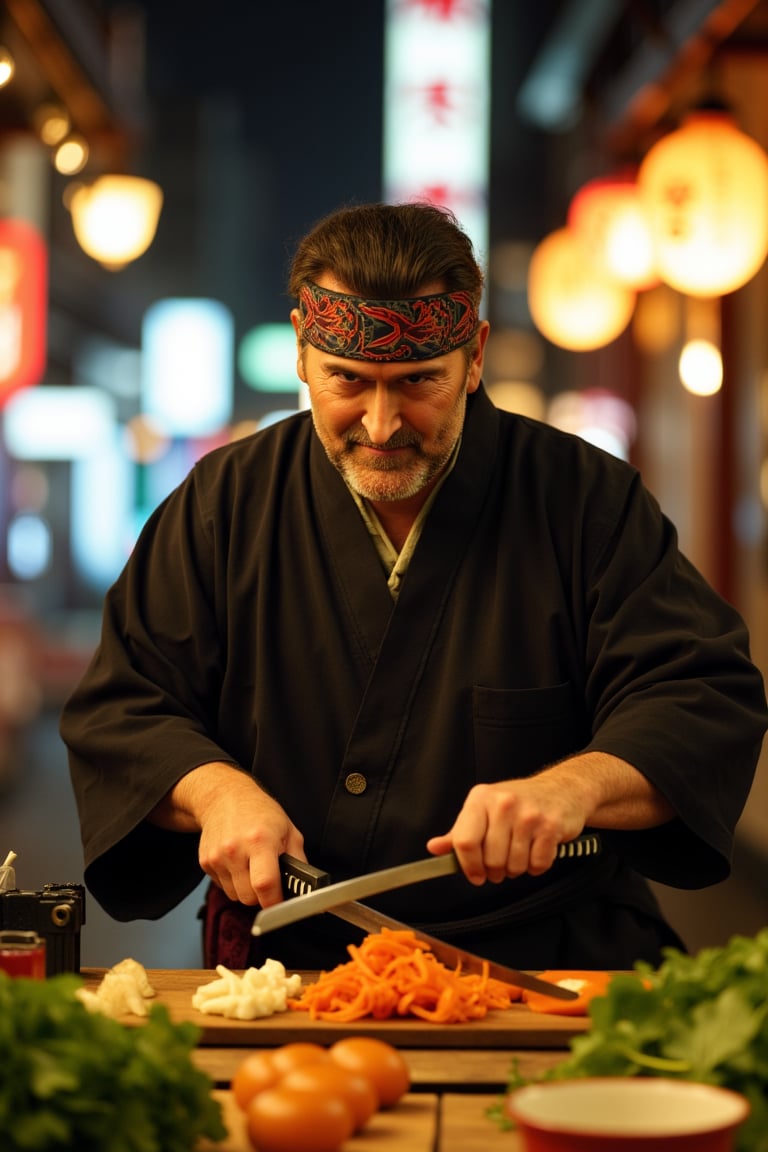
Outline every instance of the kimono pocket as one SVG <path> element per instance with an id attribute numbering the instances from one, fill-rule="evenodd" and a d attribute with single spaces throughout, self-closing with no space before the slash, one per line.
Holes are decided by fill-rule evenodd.
<path id="1" fill-rule="evenodd" d="M 473 719 L 476 777 L 478 782 L 491 782 L 525 776 L 576 750 L 580 745 L 571 684 L 565 683 L 545 688 L 527 689 L 501 689 L 473 686 Z"/>

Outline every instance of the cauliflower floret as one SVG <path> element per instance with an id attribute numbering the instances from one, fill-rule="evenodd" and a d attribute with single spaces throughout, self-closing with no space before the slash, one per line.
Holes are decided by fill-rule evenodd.
<path id="1" fill-rule="evenodd" d="M 193 1007 L 205 1014 L 221 1015 L 234 1019 L 249 1020 L 286 1011 L 288 997 L 298 994 L 301 987 L 301 976 L 297 974 L 288 977 L 281 962 L 269 958 L 261 968 L 251 967 L 241 977 L 221 964 L 216 967 L 218 979 L 198 988 L 191 999 Z"/>
<path id="2" fill-rule="evenodd" d="M 145 968 L 137 961 L 131 958 L 124 958 L 110 970 L 114 973 L 125 974 L 131 977 L 143 997 L 150 998 L 155 996 L 155 990 L 151 985 Z"/>
<path id="3" fill-rule="evenodd" d="M 145 968 L 135 960 L 125 959 L 106 972 L 98 988 L 94 991 L 82 988 L 77 990 L 76 995 L 90 1011 L 100 1011 L 109 1016 L 116 1017 L 128 1014 L 144 1017 L 149 1015 L 146 1000 L 154 996 L 155 992 L 150 983 Z"/>
<path id="4" fill-rule="evenodd" d="M 100 999 L 96 991 L 84 988 L 78 988 L 75 992 L 75 997 L 83 1003 L 89 1011 L 94 1012 L 99 1011 L 103 1011 L 103 1003 Z"/>

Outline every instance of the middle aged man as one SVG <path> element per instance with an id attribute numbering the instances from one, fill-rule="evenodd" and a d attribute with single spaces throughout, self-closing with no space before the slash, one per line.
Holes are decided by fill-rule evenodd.
<path id="1" fill-rule="evenodd" d="M 299 376 L 308 386 L 312 414 L 303 412 L 203 458 L 149 520 L 124 571 L 106 597 L 101 644 L 61 718 L 82 825 L 88 888 L 116 918 L 160 917 L 209 875 L 206 962 L 242 967 L 273 955 L 293 967 L 327 967 L 341 962 L 354 930 L 325 915 L 266 937 L 259 953 L 248 934 L 255 907 L 280 900 L 279 852 L 303 856 L 339 878 L 454 848 L 463 873 L 378 897 L 381 909 L 516 967 L 625 968 L 679 941 L 660 913 L 645 878 L 697 888 L 727 877 L 736 822 L 746 800 L 766 723 L 765 697 L 742 621 L 679 553 L 675 533 L 634 469 L 577 438 L 494 408 L 480 383 L 489 325 L 478 318 L 483 279 L 469 242 L 450 214 L 426 204 L 348 207 L 320 222 L 299 244 L 291 272 Z M 596 858 L 555 862 L 556 848 L 586 829 L 599 830 L 604 848 Z"/>

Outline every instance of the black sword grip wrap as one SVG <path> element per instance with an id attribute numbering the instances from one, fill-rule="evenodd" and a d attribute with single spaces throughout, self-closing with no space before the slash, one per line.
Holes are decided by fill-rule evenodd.
<path id="1" fill-rule="evenodd" d="M 330 874 L 284 852 L 279 858 L 283 885 L 283 893 L 285 898 L 304 895 L 319 888 L 327 887 L 330 882 Z"/>
<path id="2" fill-rule="evenodd" d="M 567 859 L 597 855 L 600 850 L 600 840 L 597 834 L 583 834 L 574 840 L 560 844 L 557 851 L 557 859 Z"/>

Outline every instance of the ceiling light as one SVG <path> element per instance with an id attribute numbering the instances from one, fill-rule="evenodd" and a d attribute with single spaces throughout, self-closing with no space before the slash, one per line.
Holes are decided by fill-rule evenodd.
<path id="1" fill-rule="evenodd" d="M 63 175 L 74 175 L 82 171 L 88 161 L 89 151 L 88 144 L 81 136 L 73 134 L 64 139 L 55 150 L 53 160 L 56 170 Z"/>
<path id="2" fill-rule="evenodd" d="M 9 51 L 4 47 L 0 45 L 0 88 L 4 87 L 10 82 L 14 75 L 15 71 L 15 62 Z"/>
<path id="3" fill-rule="evenodd" d="M 680 379 L 687 391 L 699 396 L 710 396 L 715 394 L 721 389 L 723 378 L 723 364 L 720 349 L 708 340 L 697 339 L 688 341 L 681 350 L 678 367 Z"/>
<path id="4" fill-rule="evenodd" d="M 51 104 L 44 104 L 37 109 L 33 118 L 34 126 L 42 142 L 49 147 L 54 147 L 63 141 L 70 130 L 70 120 L 67 112 L 62 106 Z"/>
<path id="5" fill-rule="evenodd" d="M 85 252 L 104 266 L 113 270 L 121 268 L 143 254 L 154 239 L 163 199 L 162 189 L 150 180 L 124 175 L 104 175 L 90 184 L 83 184 L 74 189 L 68 199 L 76 238 Z"/>

